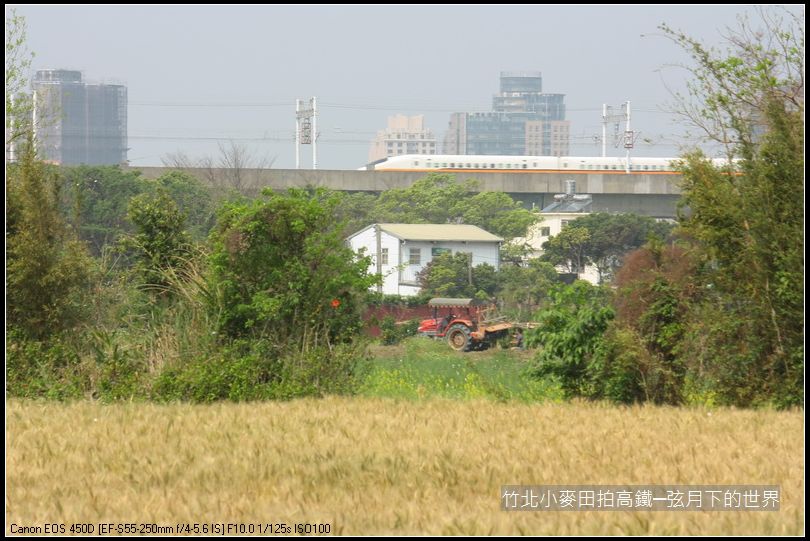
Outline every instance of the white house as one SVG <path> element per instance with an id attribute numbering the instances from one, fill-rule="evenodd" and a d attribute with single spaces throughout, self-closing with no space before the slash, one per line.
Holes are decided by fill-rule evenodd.
<path id="1" fill-rule="evenodd" d="M 353 250 L 372 257 L 370 272 L 382 274 L 383 278 L 382 293 L 407 296 L 416 295 L 420 288 L 416 275 L 436 256 L 442 253 L 453 253 L 464 252 L 472 254 L 472 266 L 487 263 L 499 269 L 499 248 L 503 239 L 476 226 L 460 224 L 392 224 L 380 223 L 373 224 L 350 236 L 347 241 Z"/>
<path id="2" fill-rule="evenodd" d="M 531 257 L 540 257 L 543 252 L 542 245 L 552 237 L 558 235 L 564 227 L 578 218 L 590 214 L 592 206 L 592 196 L 585 194 L 575 194 L 576 185 L 574 180 L 566 180 L 566 193 L 556 195 L 553 203 L 544 208 L 540 213 L 542 221 L 532 226 L 527 233 L 527 237 L 515 239 L 516 242 L 524 242 L 532 248 Z M 577 277 L 595 284 L 599 284 L 599 276 L 596 267 L 592 265 L 587 265 L 582 269 L 578 269 Z M 570 271 L 563 266 L 558 266 L 557 271 L 563 273 Z"/>
<path id="3" fill-rule="evenodd" d="M 529 229 L 527 237 L 515 239 L 516 242 L 524 242 L 529 245 L 532 250 L 530 257 L 540 257 L 543 253 L 542 245 L 552 237 L 558 235 L 562 230 L 566 226 L 580 217 L 589 214 L 588 212 L 541 212 L 542 221 L 534 225 Z M 587 265 L 577 273 L 579 279 L 585 280 L 595 285 L 599 282 L 598 272 L 595 266 L 591 265 Z M 558 266 L 557 271 L 563 273 L 570 272 L 565 266 Z"/>

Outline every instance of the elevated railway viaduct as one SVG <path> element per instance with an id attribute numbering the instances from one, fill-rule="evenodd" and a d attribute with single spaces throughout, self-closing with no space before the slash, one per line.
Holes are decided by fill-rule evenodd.
<path id="1" fill-rule="evenodd" d="M 680 175 L 663 173 L 583 172 L 576 173 L 505 171 L 482 172 L 478 171 L 453 171 L 458 179 L 476 179 L 481 191 L 502 191 L 530 207 L 543 208 L 553 202 L 554 194 L 565 193 L 565 180 L 576 180 L 576 193 L 592 195 L 593 200 L 592 211 L 633 213 L 661 218 L 674 218 L 680 194 L 678 186 Z M 421 171 L 405 172 L 395 171 L 251 169 L 238 170 L 238 182 L 242 188 L 254 193 L 265 187 L 281 190 L 293 187 L 325 187 L 342 191 L 379 193 L 389 189 L 406 188 L 428 173 Z M 227 169 L 205 169 L 190 168 L 182 169 L 206 183 L 233 185 L 235 172 Z M 163 167 L 131 167 L 142 172 L 144 178 L 156 178 L 174 169 Z"/>

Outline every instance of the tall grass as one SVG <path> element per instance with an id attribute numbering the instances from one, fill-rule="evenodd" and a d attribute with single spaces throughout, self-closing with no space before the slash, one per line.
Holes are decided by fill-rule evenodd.
<path id="1" fill-rule="evenodd" d="M 337 534 L 451 534 L 616 535 L 621 534 L 802 535 L 804 531 L 804 473 L 803 416 L 801 412 L 715 410 L 650 407 L 609 407 L 600 405 L 499 403 L 491 400 L 412 400 L 330 398 L 247 404 L 182 405 L 69 403 L 7 401 L 7 468 L 6 525 L 33 525 L 48 522 L 145 522 L 171 526 L 177 522 L 330 523 Z M 509 513 L 500 511 L 499 489 L 504 484 L 780 484 L 783 492 L 780 512 L 623 512 Z"/>

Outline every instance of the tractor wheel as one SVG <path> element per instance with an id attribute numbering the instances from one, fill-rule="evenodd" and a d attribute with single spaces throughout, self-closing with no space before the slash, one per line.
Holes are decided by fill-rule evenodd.
<path id="1" fill-rule="evenodd" d="M 447 341 L 451 348 L 457 351 L 470 351 L 471 341 L 470 330 L 466 325 L 460 324 L 453 324 L 447 332 Z"/>

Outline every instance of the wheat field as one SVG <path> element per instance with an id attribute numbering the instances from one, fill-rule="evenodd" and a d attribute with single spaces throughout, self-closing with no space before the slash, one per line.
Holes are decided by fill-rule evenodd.
<path id="1" fill-rule="evenodd" d="M 488 400 L 400 400 L 365 398 L 328 398 L 269 403 L 190 405 L 61 403 L 10 400 L 6 404 L 6 534 L 11 527 L 85 523 L 143 523 L 175 528 L 179 523 L 329 524 L 331 534 L 541 535 L 696 534 L 804 534 L 804 473 L 803 412 L 789 412 L 630 407 L 575 403 L 555 404 L 500 403 Z M 781 511 L 775 512 L 501 512 L 499 490 L 505 484 L 781 484 Z"/>

